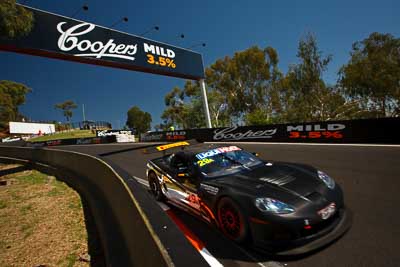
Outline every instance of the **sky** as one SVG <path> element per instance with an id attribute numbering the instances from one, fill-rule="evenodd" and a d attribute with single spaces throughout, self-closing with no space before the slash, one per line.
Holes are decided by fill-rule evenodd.
<path id="1" fill-rule="evenodd" d="M 207 0 L 197 1 L 183 0 L 175 1 L 155 0 L 151 1 L 113 0 L 27 0 L 19 1 L 29 6 L 65 16 L 71 16 L 85 4 L 90 8 L 87 12 L 80 11 L 74 18 L 108 27 L 125 15 L 130 21 L 116 25 L 115 29 L 132 34 L 139 35 L 155 25 L 161 29 L 150 33 L 145 37 L 181 47 L 189 47 L 195 44 L 205 42 L 207 47 L 198 46 L 192 49 L 202 54 L 205 68 L 224 56 L 233 56 L 235 52 L 244 50 L 255 45 L 264 48 L 271 45 L 279 54 L 279 67 L 283 72 L 287 71 L 289 65 L 298 62 L 296 55 L 298 43 L 301 37 L 311 31 L 317 38 L 320 50 L 326 55 L 330 54 L 334 57 L 324 77 L 326 83 L 335 84 L 339 67 L 348 62 L 352 43 L 366 39 L 371 32 L 389 33 L 400 38 L 400 0 L 346 0 L 324 1 L 309 0 L 305 1 L 289 0 L 272 1 L 264 0 Z M 165 108 L 164 97 L 174 86 L 183 87 L 186 80 L 164 76 L 25 55 L 0 51 L 0 80 L 10 80 L 22 83 L 33 89 L 27 96 L 27 101 L 20 109 L 23 114 L 32 120 L 41 121 L 54 120 L 63 122 L 65 119 L 59 110 L 55 110 L 53 105 L 71 99 L 80 105 L 74 112 L 73 121 L 82 121 L 82 104 L 85 104 L 86 119 L 108 121 L 116 128 L 122 127 L 126 121 L 126 114 L 129 108 L 136 105 L 152 115 L 153 125 L 161 122 L 160 116 Z M 183 40 L 177 37 L 182 33 L 186 36 Z"/>

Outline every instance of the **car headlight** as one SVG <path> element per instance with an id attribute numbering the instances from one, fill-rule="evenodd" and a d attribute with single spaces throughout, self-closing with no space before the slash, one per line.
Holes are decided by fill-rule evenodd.
<path id="1" fill-rule="evenodd" d="M 318 176 L 325 184 L 328 188 L 333 189 L 334 189 L 335 185 L 335 181 L 329 176 L 323 172 L 322 171 L 318 171 Z"/>
<path id="2" fill-rule="evenodd" d="M 258 209 L 264 212 L 271 212 L 277 214 L 286 214 L 294 212 L 294 208 L 287 204 L 283 202 L 270 198 L 258 198 L 255 200 L 255 204 Z"/>

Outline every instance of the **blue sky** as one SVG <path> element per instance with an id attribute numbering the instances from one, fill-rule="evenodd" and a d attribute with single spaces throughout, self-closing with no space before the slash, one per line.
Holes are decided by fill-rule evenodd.
<path id="1" fill-rule="evenodd" d="M 333 55 L 333 60 L 324 78 L 329 83 L 335 83 L 338 69 L 348 61 L 352 43 L 365 38 L 372 32 L 390 33 L 400 38 L 400 0 L 349 0 L 321 1 L 309 0 L 305 1 L 287 0 L 276 1 L 256 0 L 217 1 L 213 0 L 191 1 L 187 0 L 172 1 L 86 0 L 32 0 L 24 2 L 30 6 L 66 16 L 72 15 L 81 6 L 86 3 L 89 7 L 89 11 L 79 13 L 75 18 L 108 27 L 121 17 L 126 15 L 130 22 L 118 24 L 115 29 L 134 34 L 140 34 L 156 24 L 160 27 L 160 31 L 151 33 L 145 37 L 183 47 L 187 47 L 197 43 L 206 42 L 207 46 L 194 48 L 203 55 L 204 65 L 208 66 L 220 58 L 255 45 L 262 47 L 271 46 L 278 50 L 280 60 L 279 67 L 285 72 L 290 64 L 298 62 L 296 57 L 298 41 L 307 32 L 315 33 L 320 48 L 324 53 Z M 152 115 L 154 124 L 160 122 L 160 116 L 164 108 L 164 95 L 175 86 L 183 86 L 185 81 L 181 79 L 129 71 L 4 52 L 0 52 L 0 80 L 11 80 L 23 83 L 32 88 L 33 92 L 28 95 L 26 104 L 21 108 L 22 113 L 34 120 L 52 120 L 65 121 L 60 112 L 54 109 L 54 104 L 71 98 L 81 106 L 74 113 L 73 121 L 82 120 L 81 104 L 85 104 L 87 118 L 93 120 L 105 120 L 111 122 L 115 128 L 125 123 L 127 110 L 135 104 Z M 176 38 L 180 33 L 185 33 L 185 39 Z"/>

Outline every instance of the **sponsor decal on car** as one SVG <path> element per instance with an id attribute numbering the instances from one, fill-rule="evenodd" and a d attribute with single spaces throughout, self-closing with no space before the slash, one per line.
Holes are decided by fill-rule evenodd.
<path id="1" fill-rule="evenodd" d="M 325 220 L 329 218 L 334 214 L 336 210 L 336 206 L 333 202 L 328 205 L 328 206 L 324 208 L 319 211 L 318 212 L 318 213 L 324 221 Z"/>
<path id="2" fill-rule="evenodd" d="M 200 167 L 202 167 L 215 161 L 213 159 L 205 158 L 206 159 L 199 160 L 197 161 L 197 165 Z"/>
<path id="3" fill-rule="evenodd" d="M 200 200 L 198 196 L 195 194 L 191 193 L 187 196 L 186 200 L 191 203 L 196 205 L 200 205 Z"/>
<path id="4" fill-rule="evenodd" d="M 186 146 L 191 145 L 187 142 L 176 142 L 178 143 L 166 144 L 168 145 L 157 146 L 156 148 L 158 151 L 162 151 L 168 149 L 181 146 Z"/>
<path id="5" fill-rule="evenodd" d="M 205 184 L 200 184 L 200 188 L 204 189 L 207 192 L 213 195 L 215 195 L 219 192 L 219 188 L 215 187 Z"/>
<path id="6" fill-rule="evenodd" d="M 230 146 L 226 147 L 222 147 L 214 149 L 204 152 L 197 154 L 196 157 L 201 160 L 206 158 L 214 156 L 219 154 L 228 152 L 241 150 L 239 147 L 235 146 Z"/>

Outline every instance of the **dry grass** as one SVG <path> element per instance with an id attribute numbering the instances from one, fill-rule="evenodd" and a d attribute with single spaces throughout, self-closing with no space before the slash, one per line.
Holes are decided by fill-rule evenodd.
<path id="1" fill-rule="evenodd" d="M 84 220 L 83 212 L 79 195 L 65 184 L 58 181 L 54 178 L 35 171 L 24 171 L 19 173 L 0 177 L 3 180 L 8 180 L 8 186 L 0 186 L 0 223 L 1 227 L 0 250 L 0 266 L 87 266 L 90 264 L 79 259 L 87 257 L 87 235 Z M 11 166 L 0 165 L 0 170 Z"/>
<path id="2" fill-rule="evenodd" d="M 54 133 L 54 134 L 36 137 L 29 139 L 28 142 L 41 142 L 45 141 L 62 139 L 77 138 L 83 138 L 94 137 L 96 136 L 95 132 L 93 132 L 90 130 L 72 130 L 74 131 L 60 132 Z"/>

